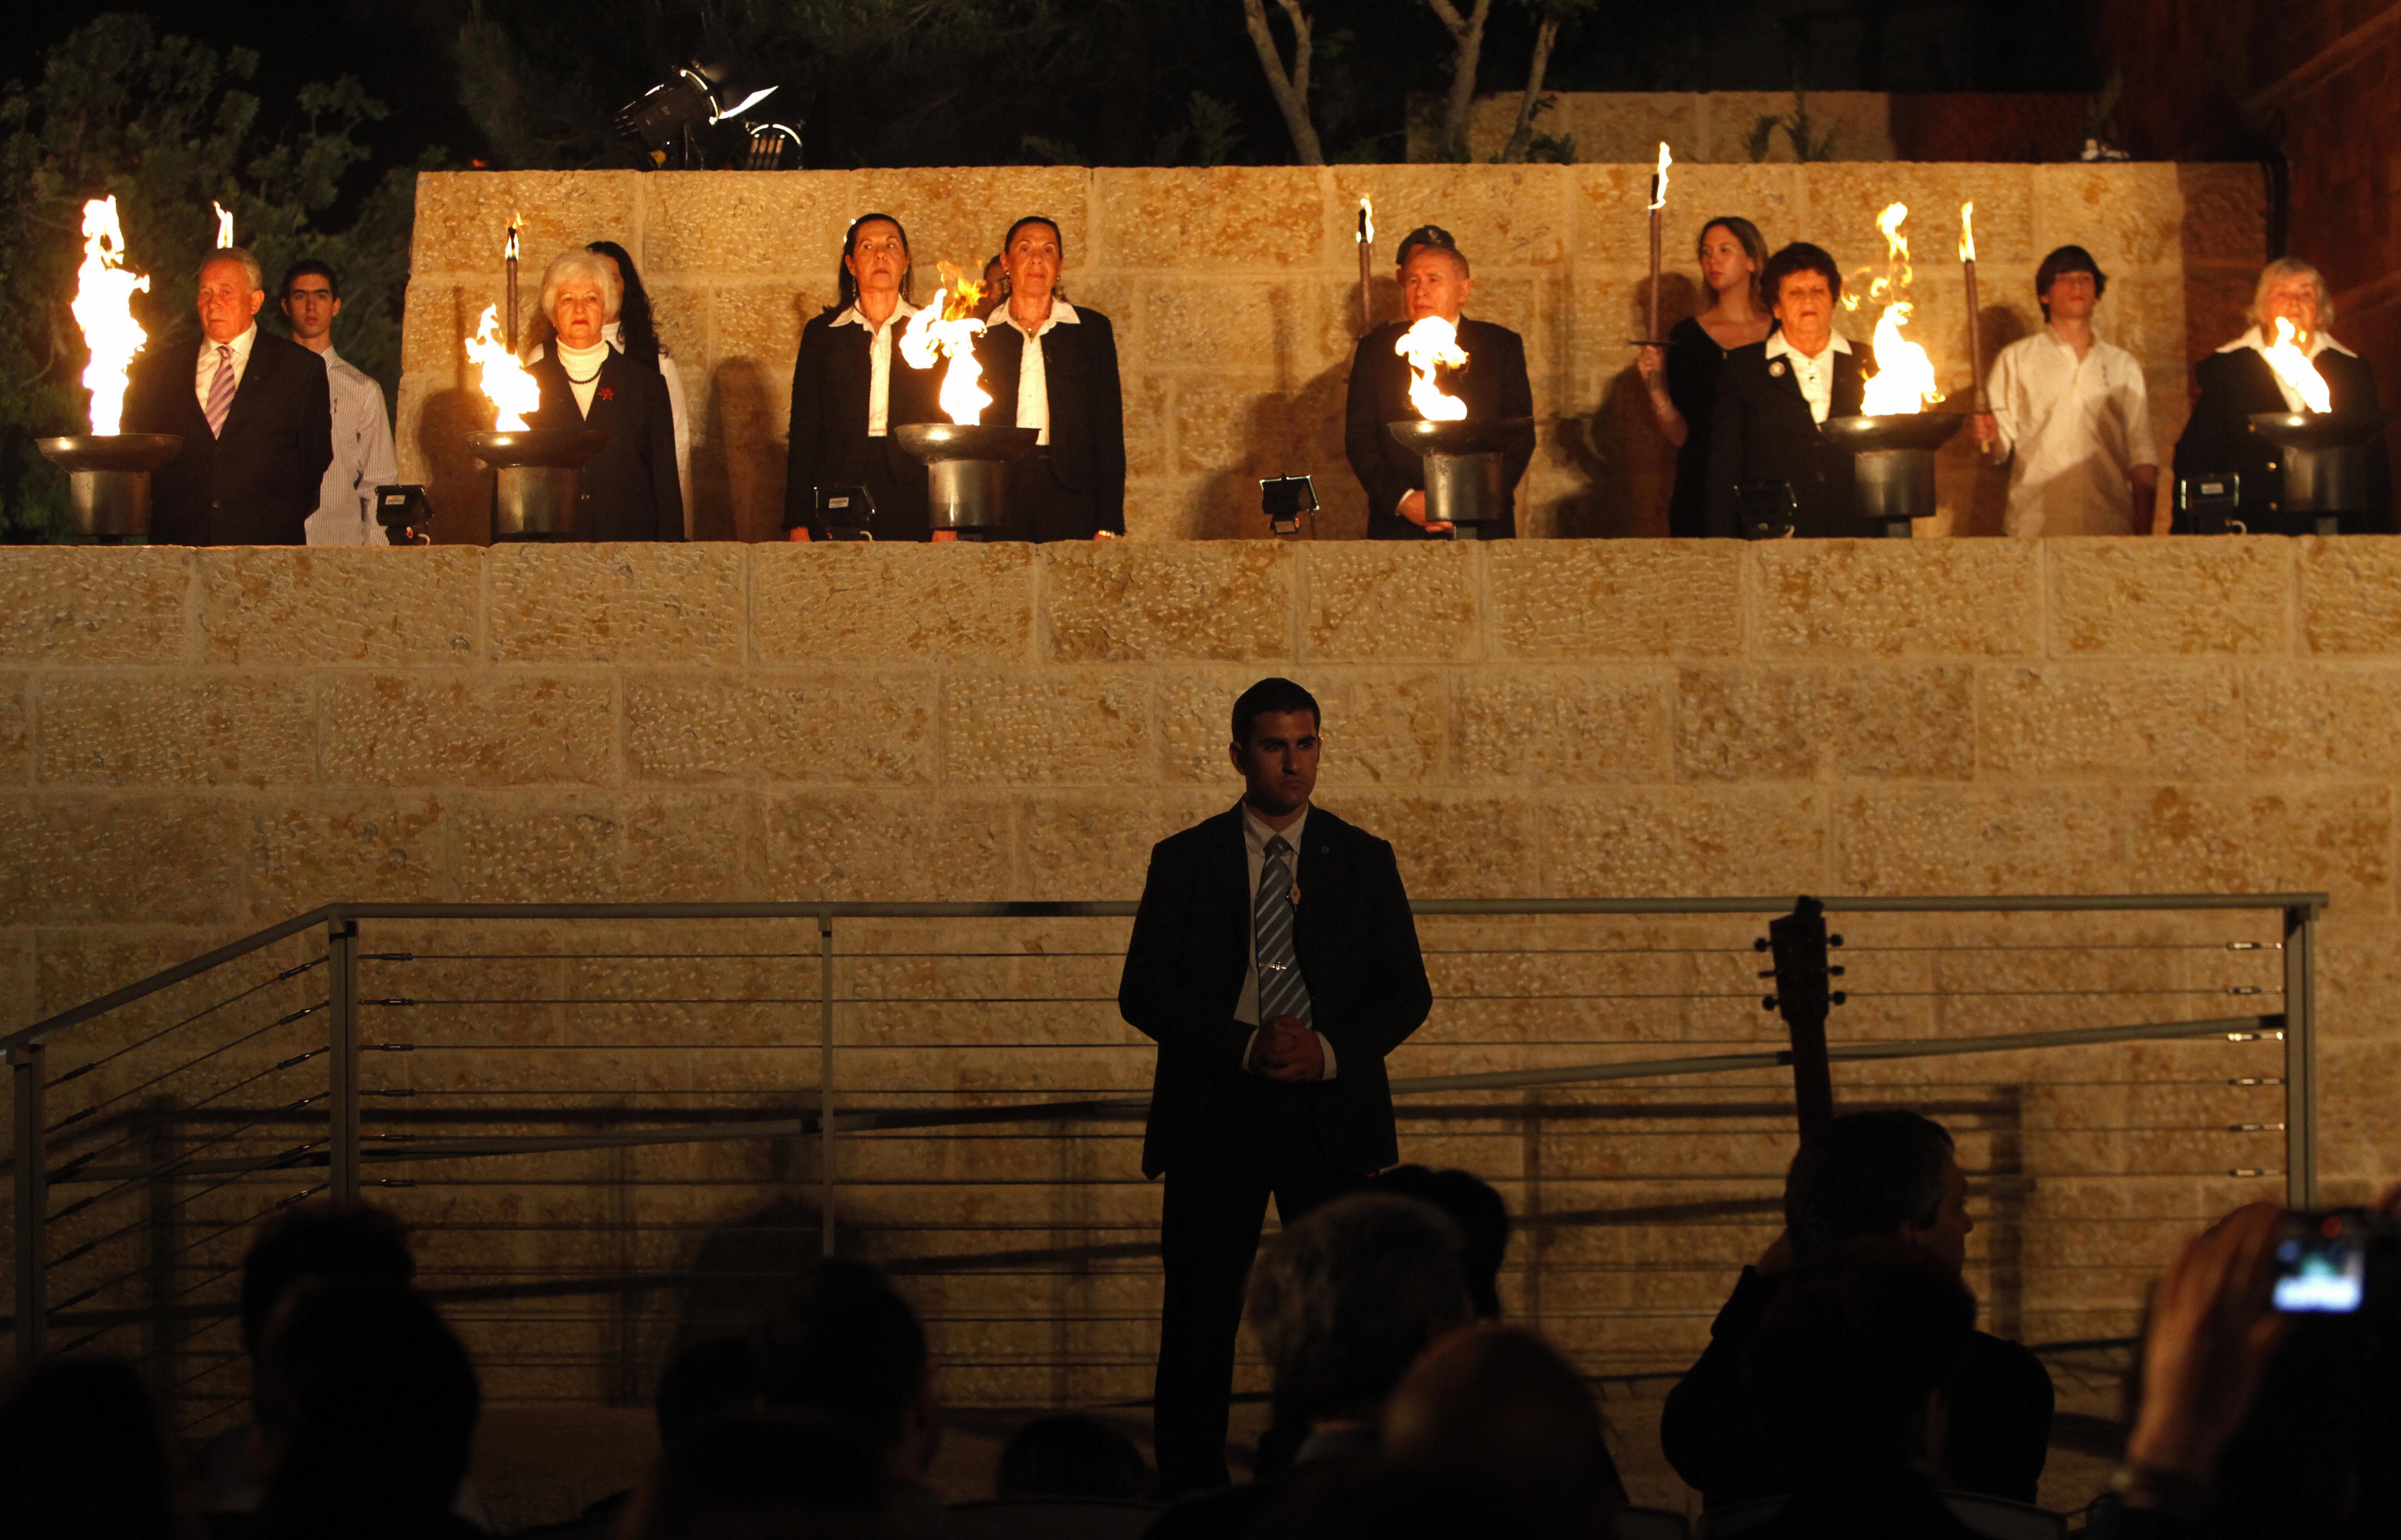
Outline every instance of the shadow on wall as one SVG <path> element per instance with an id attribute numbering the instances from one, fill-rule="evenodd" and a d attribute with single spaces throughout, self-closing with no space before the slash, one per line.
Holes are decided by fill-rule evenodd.
<path id="1" fill-rule="evenodd" d="M 1242 409 L 1236 434 L 1240 459 L 1206 479 L 1187 505 L 1182 522 L 1186 538 L 1203 540 L 1265 538 L 1271 534 L 1261 508 L 1259 481 L 1284 474 L 1310 474 L 1321 507 L 1315 517 L 1313 539 L 1363 539 L 1366 516 L 1365 496 L 1344 456 L 1344 420 L 1350 366 L 1346 361 L 1321 372 L 1296 392 L 1272 392 L 1253 397 Z"/>
<path id="2" fill-rule="evenodd" d="M 1601 348 L 1614 347 L 1625 362 L 1608 379 L 1599 406 L 1588 416 L 1564 417 L 1557 423 L 1558 454 L 1585 485 L 1555 505 L 1552 533 L 1556 538 L 1665 538 L 1667 533 L 1667 508 L 1675 479 L 1676 450 L 1660 431 L 1631 349 L 1616 338 L 1602 337 Z M 1670 271 L 1660 276 L 1660 328 L 1663 334 L 1699 310 L 1699 288 L 1689 276 Z M 1631 307 L 1624 319 L 1624 339 L 1638 337 L 1647 326 L 1650 285 L 1646 282 L 1635 287 Z"/>
<path id="3" fill-rule="evenodd" d="M 493 410 L 479 391 L 459 386 L 435 392 L 425 401 L 418 426 L 418 447 L 427 470 L 427 494 L 434 510 L 433 539 L 438 543 L 490 543 L 494 476 L 466 447 L 465 435 L 490 429 Z"/>
<path id="4" fill-rule="evenodd" d="M 704 414 L 705 434 L 693 452 L 694 539 L 757 542 L 781 540 L 787 458 L 786 422 L 778 419 L 777 398 L 767 366 L 755 359 L 738 358 L 720 363 L 711 374 Z"/>

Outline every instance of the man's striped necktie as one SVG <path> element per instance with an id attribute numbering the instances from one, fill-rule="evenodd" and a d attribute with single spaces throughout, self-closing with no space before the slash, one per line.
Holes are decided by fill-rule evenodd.
<path id="1" fill-rule="evenodd" d="M 230 345 L 219 344 L 216 350 L 218 356 L 217 370 L 212 380 L 204 412 L 213 437 L 219 437 L 236 393 L 236 382 Z"/>
<path id="2" fill-rule="evenodd" d="M 1293 882 L 1290 844 L 1280 835 L 1269 839 L 1264 848 L 1260 884 L 1255 898 L 1254 914 L 1257 968 L 1259 976 L 1258 1014 L 1262 1025 L 1283 1016 L 1292 1016 L 1306 1024 L 1311 1020 L 1310 999 L 1297 962 L 1295 942 L 1295 907 L 1291 896 Z"/>

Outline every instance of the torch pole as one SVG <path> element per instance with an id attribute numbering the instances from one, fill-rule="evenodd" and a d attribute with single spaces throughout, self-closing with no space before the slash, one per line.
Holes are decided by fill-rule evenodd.
<path id="1" fill-rule="evenodd" d="M 506 274 L 506 296 L 504 335 L 506 348 L 512 358 L 518 353 L 519 261 L 515 227 L 512 227 L 509 245 L 505 259 Z"/>
<path id="2" fill-rule="evenodd" d="M 1660 340 L 1660 295 L 1663 252 L 1663 226 L 1664 203 L 1660 174 L 1654 172 L 1651 187 L 1651 206 L 1649 211 L 1650 274 L 1646 342 L 1656 346 Z"/>
<path id="3" fill-rule="evenodd" d="M 1966 305 L 1968 313 L 1969 350 L 1972 375 L 1972 399 L 1974 412 L 1983 414 L 1990 410 L 1986 389 L 1981 334 L 1976 260 L 1971 257 L 1964 259 Z"/>
<path id="4" fill-rule="evenodd" d="M 1356 240 L 1359 266 L 1359 287 L 1361 309 L 1361 333 L 1363 337 L 1374 329 L 1372 299 L 1372 255 L 1370 216 L 1364 203 L 1358 217 Z"/>

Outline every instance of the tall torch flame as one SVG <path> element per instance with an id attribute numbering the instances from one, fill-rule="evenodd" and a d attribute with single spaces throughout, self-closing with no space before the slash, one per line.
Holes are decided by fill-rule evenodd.
<path id="1" fill-rule="evenodd" d="M 1373 220 L 1372 205 L 1368 197 L 1364 195 L 1359 199 L 1359 222 L 1357 239 L 1360 243 L 1371 247 L 1375 241 L 1375 227 Z"/>
<path id="2" fill-rule="evenodd" d="M 1434 369 L 1439 365 L 1459 369 L 1468 364 L 1468 355 L 1458 346 L 1453 323 L 1436 314 L 1419 319 L 1396 342 L 1394 351 L 1407 361 L 1413 372 L 1409 389 L 1410 405 L 1427 420 L 1461 420 L 1467 416 L 1465 402 L 1442 392 L 1435 383 Z"/>
<path id="3" fill-rule="evenodd" d="M 150 289 L 150 278 L 123 268 L 124 246 L 115 197 L 87 201 L 84 207 L 85 258 L 79 270 L 77 292 L 71 308 L 91 356 L 81 380 L 91 392 L 89 419 L 92 434 L 109 436 L 119 434 L 130 363 L 146 342 L 146 333 L 130 313 L 130 295 Z"/>
<path id="4" fill-rule="evenodd" d="M 2309 412 L 2326 413 L 2332 409 L 2329 389 L 2309 357 L 2297 345 L 2298 333 L 2290 320 L 2282 316 L 2277 318 L 2275 341 L 2262 351 L 2279 378 L 2301 397 Z"/>
<path id="5" fill-rule="evenodd" d="M 981 283 L 966 280 L 961 270 L 948 262 L 938 264 L 942 282 L 931 303 L 912 313 L 899 342 L 902 358 L 912 369 L 930 369 L 940 356 L 950 359 L 938 397 L 942 409 L 955 425 L 974 425 L 994 398 L 981 387 L 981 365 L 973 351 L 974 338 L 985 330 L 983 320 L 975 311 L 981 296 Z"/>
<path id="6" fill-rule="evenodd" d="M 1977 257 L 1972 227 L 1973 201 L 1964 202 L 1961 209 L 1961 234 L 1959 243 L 1959 255 L 1963 261 L 1971 263 L 1976 261 Z"/>
<path id="7" fill-rule="evenodd" d="M 1900 330 L 1909 323 L 1913 303 L 1903 296 L 1913 276 L 1908 241 L 1900 228 L 1907 214 L 1906 205 L 1894 203 L 1879 216 L 1878 227 L 1887 241 L 1887 273 L 1872 283 L 1869 297 L 1884 301 L 1886 306 L 1874 330 L 1873 343 L 1878 372 L 1865 381 L 1861 412 L 1867 416 L 1910 415 L 1943 399 L 1929 356 L 1922 347 L 1902 337 Z"/>
<path id="8" fill-rule="evenodd" d="M 232 247 L 235 243 L 233 218 L 232 213 L 213 199 L 212 204 L 217 218 L 216 247 L 220 249 Z"/>
<path id="9" fill-rule="evenodd" d="M 478 334 L 464 344 L 470 358 L 480 366 L 480 387 L 498 411 L 494 428 L 502 432 L 527 432 L 526 415 L 540 408 L 540 384 L 521 367 L 498 332 L 499 307 L 488 305 L 481 316 Z"/>
<path id="10" fill-rule="evenodd" d="M 1668 171 L 1672 161 L 1668 144 L 1663 141 L 1659 144 L 1654 172 L 1652 199 L 1648 205 L 1649 210 L 1656 211 L 1664 208 L 1667 197 Z"/>

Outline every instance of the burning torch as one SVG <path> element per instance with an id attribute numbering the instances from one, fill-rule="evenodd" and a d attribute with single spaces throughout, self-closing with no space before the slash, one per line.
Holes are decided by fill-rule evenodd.
<path id="1" fill-rule="evenodd" d="M 505 346 L 513 356 L 518 351 L 519 272 L 521 213 L 513 213 L 504 245 L 505 284 Z"/>
<path id="2" fill-rule="evenodd" d="M 1371 283 L 1373 244 L 1375 236 L 1370 199 L 1364 194 L 1359 200 L 1356 239 L 1360 275 L 1359 280 L 1362 314 L 1362 336 L 1374 329 Z"/>
<path id="3" fill-rule="evenodd" d="M 125 245 L 114 197 L 86 202 L 83 216 L 85 255 L 72 309 L 90 356 L 82 378 L 91 394 L 89 434 L 39 438 L 40 452 L 69 473 L 72 515 L 78 532 L 110 544 L 149 531 L 151 471 L 181 451 L 183 441 L 178 435 L 120 433 L 130 365 L 146 341 L 146 334 L 130 313 L 131 295 L 150 289 L 150 279 L 124 268 Z"/>
<path id="4" fill-rule="evenodd" d="M 1981 336 L 1976 250 L 1972 231 L 1973 204 L 1971 200 L 1962 204 L 1959 251 L 1964 268 L 1966 303 L 1968 314 L 1969 346 L 1972 380 L 1972 410 L 1979 415 L 1989 412 Z"/>

